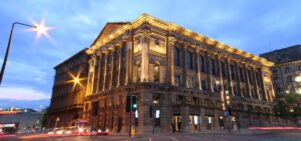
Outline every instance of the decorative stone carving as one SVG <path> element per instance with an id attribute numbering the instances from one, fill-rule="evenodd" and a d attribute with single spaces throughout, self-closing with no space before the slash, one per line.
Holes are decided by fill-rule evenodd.
<path id="1" fill-rule="evenodd" d="M 169 36 L 168 39 L 168 43 L 174 44 L 176 41 L 175 37 L 171 36 Z"/>

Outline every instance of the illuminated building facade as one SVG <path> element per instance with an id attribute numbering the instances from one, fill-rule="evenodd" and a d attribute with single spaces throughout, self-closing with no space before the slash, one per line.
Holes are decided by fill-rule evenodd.
<path id="1" fill-rule="evenodd" d="M 129 114 L 125 110 L 126 95 L 135 95 L 138 99 L 138 110 L 132 113 L 132 124 L 136 126 L 138 132 L 151 132 L 154 126 L 157 131 L 196 131 L 216 129 L 223 129 L 226 125 L 224 116 L 225 104 L 225 91 L 229 91 L 231 98 L 230 105 L 233 123 L 237 124 L 241 127 L 247 127 L 251 125 L 272 125 L 277 120 L 272 115 L 271 103 L 275 97 L 269 69 L 273 64 L 267 60 L 224 44 L 205 36 L 196 33 L 172 23 L 162 21 L 147 14 L 143 14 L 132 22 L 120 23 L 108 23 L 87 51 L 91 56 L 89 64 L 88 86 L 84 106 L 83 118 L 89 120 L 94 127 L 120 132 L 127 131 L 129 123 Z M 91 109 L 97 110 L 97 115 L 91 118 Z M 97 109 L 91 105 L 98 105 Z"/>
<path id="2" fill-rule="evenodd" d="M 88 62 L 89 56 L 86 52 L 87 49 L 84 49 L 55 67 L 55 75 L 53 88 L 51 101 L 50 105 L 48 109 L 46 127 L 50 128 L 57 127 L 67 126 L 71 126 L 74 121 L 81 118 L 83 110 L 83 106 L 86 89 L 86 79 L 88 75 Z"/>
<path id="3" fill-rule="evenodd" d="M 274 63 L 275 63 L 275 65 L 271 67 L 272 75 L 272 79 L 275 91 L 275 94 L 280 97 L 284 96 L 287 93 L 295 93 L 301 95 L 301 45 L 295 45 L 289 47 L 269 52 L 261 54 L 260 56 Z"/>
<path id="4" fill-rule="evenodd" d="M 130 114 L 126 112 L 126 96 L 133 95 L 137 97 L 137 111 L 131 113 L 131 123 L 140 132 L 151 132 L 155 126 L 155 132 L 164 131 L 179 131 L 188 132 L 208 130 L 218 130 L 223 129 L 227 126 L 225 112 L 226 106 L 225 92 L 229 93 L 230 101 L 229 105 L 232 115 L 232 123 L 243 128 L 259 125 L 272 125 L 278 121 L 272 114 L 271 103 L 275 97 L 269 69 L 273 64 L 265 59 L 232 47 L 169 22 L 165 22 L 144 13 L 132 22 L 107 23 L 90 48 L 86 50 L 89 55 L 86 93 L 84 97 L 82 119 L 88 120 L 90 125 L 99 129 L 117 132 L 127 132 L 129 128 Z"/>

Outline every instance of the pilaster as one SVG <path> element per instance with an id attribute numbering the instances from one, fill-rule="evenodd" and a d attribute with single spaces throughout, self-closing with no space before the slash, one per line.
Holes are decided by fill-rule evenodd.
<path id="1" fill-rule="evenodd" d="M 174 84 L 174 50 L 175 38 L 171 36 L 170 36 L 168 37 L 167 38 L 167 42 L 168 40 L 167 47 L 167 69 L 168 67 L 167 76 L 167 83 Z"/>
<path id="2" fill-rule="evenodd" d="M 142 55 L 141 72 L 141 81 L 144 82 L 148 82 L 149 80 L 149 55 L 148 51 L 149 52 L 150 36 L 151 31 L 147 29 L 144 29 L 142 32 L 142 43 L 143 41 L 142 48 Z"/>

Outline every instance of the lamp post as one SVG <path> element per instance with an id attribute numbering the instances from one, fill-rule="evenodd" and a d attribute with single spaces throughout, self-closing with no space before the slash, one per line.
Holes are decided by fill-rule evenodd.
<path id="1" fill-rule="evenodd" d="M 6 65 L 7 59 L 8 59 L 8 55 L 10 50 L 10 46 L 12 38 L 13 32 L 15 25 L 21 25 L 33 28 L 37 28 L 37 26 L 34 26 L 22 23 L 16 22 L 15 21 L 12 25 L 11 31 L 10 34 L 8 43 L 5 55 L 2 66 L 0 74 L 0 87 L 1 85 L 1 84 L 3 77 Z"/>
<path id="2" fill-rule="evenodd" d="M 44 22 L 41 23 L 41 25 L 31 25 L 18 22 L 14 22 L 12 25 L 11 29 L 8 43 L 5 55 L 2 66 L 0 74 L 0 87 L 3 79 L 4 72 L 6 67 L 6 63 L 8 58 L 8 56 L 10 49 L 11 42 L 12 38 L 15 25 L 20 25 L 32 28 L 34 28 L 36 32 L 37 30 L 38 35 L 44 34 L 47 35 L 47 30 L 48 30 L 50 29 L 44 26 Z"/>

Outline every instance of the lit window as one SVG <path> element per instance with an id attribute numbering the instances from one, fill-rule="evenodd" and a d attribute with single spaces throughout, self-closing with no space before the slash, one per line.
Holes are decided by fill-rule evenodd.
<path id="1" fill-rule="evenodd" d="M 176 75 L 175 78 L 175 85 L 179 86 L 181 84 L 181 80 L 179 75 Z"/>
<path id="2" fill-rule="evenodd" d="M 155 64 L 154 69 L 154 82 L 160 82 L 160 77 L 159 72 L 160 74 L 159 68 L 159 64 Z"/>

